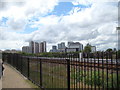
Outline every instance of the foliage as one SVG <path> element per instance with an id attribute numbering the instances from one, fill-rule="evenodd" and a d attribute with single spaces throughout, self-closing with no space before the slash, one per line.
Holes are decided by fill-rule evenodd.
<path id="1" fill-rule="evenodd" d="M 109 48 L 105 51 L 109 52 L 114 51 L 110 48 Z"/>
<path id="2" fill-rule="evenodd" d="M 118 58 L 120 58 L 120 50 L 118 50 L 117 55 L 118 53 Z"/>
<path id="3" fill-rule="evenodd" d="M 101 71 L 97 72 L 99 71 L 89 71 L 91 72 L 87 71 L 81 70 L 78 72 L 73 71 L 71 74 L 71 78 L 74 79 L 76 79 L 77 82 L 82 82 L 88 85 L 95 86 L 95 85 L 101 87 L 105 86 L 104 87 L 112 88 L 112 84 L 114 88 L 117 88 L 117 74 L 116 73 L 112 73 L 111 75 L 111 73 L 107 74 L 107 72 L 104 72 L 104 73 Z M 120 75 L 118 75 L 118 78 L 120 78 Z M 108 77 L 108 82 L 107 80 Z M 119 82 L 120 84 L 120 81 Z"/>
<path id="4" fill-rule="evenodd" d="M 90 53 L 91 51 L 91 47 L 92 46 L 88 45 L 86 47 L 85 45 L 83 52 Z"/>

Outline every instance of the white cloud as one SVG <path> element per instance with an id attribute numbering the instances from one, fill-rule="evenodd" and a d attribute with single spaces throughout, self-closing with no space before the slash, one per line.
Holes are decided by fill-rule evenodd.
<path id="1" fill-rule="evenodd" d="M 111 2 L 118 2 L 120 0 L 74 0 L 71 2 L 75 5 L 79 5 L 80 4 L 85 5 L 89 5 L 94 3 L 98 3 Z"/>
<path id="2" fill-rule="evenodd" d="M 116 25 L 117 19 L 117 6 L 112 5 L 108 3 L 95 3 L 89 8 L 87 8 L 83 10 L 78 12 L 79 9 L 74 8 L 71 12 L 70 15 L 59 17 L 56 18 L 56 16 L 48 16 L 43 18 L 36 22 L 35 21 L 35 26 L 37 22 L 37 24 L 39 28 L 40 29 L 36 32 L 34 32 L 34 37 L 32 38 L 39 40 L 47 40 L 48 42 L 52 41 L 50 42 L 58 43 L 58 41 L 80 41 L 85 43 L 86 45 L 86 42 L 90 42 L 91 44 L 100 46 L 100 45 L 102 46 L 97 48 L 105 49 L 110 45 L 109 47 L 115 47 L 116 37 L 116 29 L 117 23 Z M 40 27 L 39 25 L 40 23 Z M 107 44 L 109 45 L 106 45 Z"/>
<path id="3" fill-rule="evenodd" d="M 117 19 L 117 6 L 107 3 L 103 3 L 93 2 L 93 0 L 74 0 L 74 5 L 75 3 L 80 4 L 84 4 L 88 5 L 92 3 L 92 6 L 88 8 L 84 9 L 80 8 L 74 8 L 70 11 L 69 15 L 63 16 L 58 17 L 60 16 L 51 15 L 44 17 L 41 16 L 44 15 L 49 12 L 53 10 L 55 5 L 57 5 L 57 0 L 47 0 L 37 0 L 36 2 L 33 0 L 29 0 L 31 1 L 25 1 L 24 4 L 18 5 L 9 5 L 10 8 L 5 11 L 2 11 L 2 13 L 0 17 L 4 16 L 9 18 L 7 22 L 9 29 L 17 30 L 21 29 L 22 30 L 28 22 L 27 19 L 31 20 L 32 17 L 37 17 L 39 21 L 35 21 L 31 22 L 31 27 L 36 27 L 39 29 L 29 34 L 19 34 L 15 32 L 8 32 L 8 30 L 3 30 L 2 28 L 1 33 L 0 42 L 2 42 L 6 45 L 0 47 L 3 48 L 8 48 L 13 47 L 17 48 L 17 43 L 19 44 L 18 47 L 21 47 L 25 42 L 25 46 L 26 45 L 25 41 L 31 41 L 29 40 L 40 41 L 47 41 L 48 43 L 49 50 L 51 46 L 52 45 L 62 41 L 81 41 L 81 43 L 85 44 L 89 42 L 93 45 L 97 45 L 98 49 L 105 49 L 109 47 L 115 47 L 116 37 L 116 29 L 117 23 L 116 25 Z M 78 10 L 82 9 L 81 10 L 81 11 Z M 10 44 L 10 46 L 7 45 Z"/>
<path id="4" fill-rule="evenodd" d="M 25 27 L 27 23 L 27 20 L 23 19 L 18 20 L 20 19 L 16 20 L 13 19 L 15 18 L 10 18 L 7 22 L 8 28 L 10 28 L 12 30 L 24 30 Z"/>

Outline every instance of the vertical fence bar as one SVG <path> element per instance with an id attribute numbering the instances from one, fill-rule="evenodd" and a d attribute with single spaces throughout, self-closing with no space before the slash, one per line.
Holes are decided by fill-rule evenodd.
<path id="1" fill-rule="evenodd" d="M 42 89 L 42 60 L 40 58 L 40 86 Z"/>
<path id="2" fill-rule="evenodd" d="M 69 59 L 65 59 L 67 60 L 67 82 L 68 90 L 70 90 L 70 60 Z"/>
<path id="3" fill-rule="evenodd" d="M 104 90 L 104 59 L 103 61 L 104 57 L 104 53 L 103 51 L 101 55 L 102 63 L 102 89 Z"/>
<path id="4" fill-rule="evenodd" d="M 116 74 L 117 78 L 117 89 L 119 90 L 120 89 L 119 86 L 119 78 L 118 74 L 119 76 L 118 69 L 118 62 L 119 56 L 118 58 L 118 53 L 116 51 L 116 72 L 117 76 Z"/>
<path id="5" fill-rule="evenodd" d="M 112 90 L 114 86 L 113 85 L 113 53 L 111 51 L 110 55 L 111 63 L 111 78 Z"/>
<path id="6" fill-rule="evenodd" d="M 94 82 L 94 89 L 96 90 L 96 54 L 95 52 L 94 61 L 94 79 L 95 77 Z"/>
<path id="7" fill-rule="evenodd" d="M 29 78 L 29 72 L 30 74 L 29 69 L 29 58 L 28 56 L 27 63 L 28 65 L 27 66 L 28 70 L 27 68 L 28 72 L 27 71 L 28 74 L 28 80 Z"/>
<path id="8" fill-rule="evenodd" d="M 107 69 L 106 67 L 107 71 L 107 78 L 106 76 L 107 80 L 107 90 L 108 90 L 108 53 L 106 53 L 106 61 Z"/>

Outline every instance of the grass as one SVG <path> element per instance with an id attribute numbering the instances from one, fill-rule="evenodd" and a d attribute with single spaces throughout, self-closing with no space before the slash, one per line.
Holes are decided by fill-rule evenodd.
<path id="1" fill-rule="evenodd" d="M 80 85 L 84 87 L 82 88 L 89 87 L 95 87 L 95 86 L 100 88 L 104 86 L 105 87 L 111 88 L 113 84 L 114 89 L 115 87 L 116 89 L 117 81 L 116 71 L 115 73 L 110 73 L 111 71 L 109 70 L 107 75 L 107 71 L 105 70 L 99 70 L 98 72 L 98 69 L 92 69 L 91 71 L 86 69 L 84 70 L 83 68 L 79 67 L 75 67 L 75 68 L 71 66 L 70 78 L 71 80 L 71 87 L 78 87 Z M 53 63 L 49 63 L 43 62 L 42 65 L 42 73 L 43 87 L 48 88 L 66 88 L 67 86 L 67 72 L 66 68 L 67 69 L 66 65 Z M 35 71 L 37 70 L 40 71 L 40 68 L 38 68 L 37 67 L 35 63 L 31 63 L 30 68 L 30 77 L 34 82 L 39 84 L 40 78 L 40 72 Z M 120 78 L 120 74 L 118 77 Z M 39 67 L 39 63 L 38 66 Z"/>
<path id="2" fill-rule="evenodd" d="M 94 70 L 90 71 L 86 70 L 86 71 L 81 69 L 80 71 L 75 71 L 74 68 L 71 72 L 71 76 L 72 82 L 71 83 L 72 85 L 75 81 L 75 84 L 79 83 L 83 83 L 89 86 L 95 87 L 93 86 L 99 87 L 103 87 L 104 86 L 106 88 L 113 88 L 111 87 L 116 88 L 117 88 L 117 75 L 116 73 L 110 73 L 110 72 L 109 70 L 108 75 L 106 71 L 103 72 L 102 70 L 98 71 L 99 70 Z M 120 74 L 118 77 L 119 78 L 120 78 Z M 120 85 L 120 80 L 119 83 Z"/>
<path id="3" fill-rule="evenodd" d="M 49 63 L 44 63 L 42 64 L 43 74 L 43 85 L 47 87 L 48 88 L 66 88 L 67 86 L 67 82 L 66 77 L 67 79 L 66 75 L 67 77 L 66 70 L 66 66 L 64 65 Z"/>

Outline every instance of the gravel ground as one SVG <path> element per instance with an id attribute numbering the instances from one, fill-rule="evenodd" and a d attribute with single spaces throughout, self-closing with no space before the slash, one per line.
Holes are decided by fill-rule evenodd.
<path id="1" fill-rule="evenodd" d="M 4 72 L 4 76 L 2 78 L 2 88 L 32 88 L 32 85 L 28 83 L 26 79 L 18 72 L 12 67 L 8 65 L 4 65 L 5 69 Z"/>

